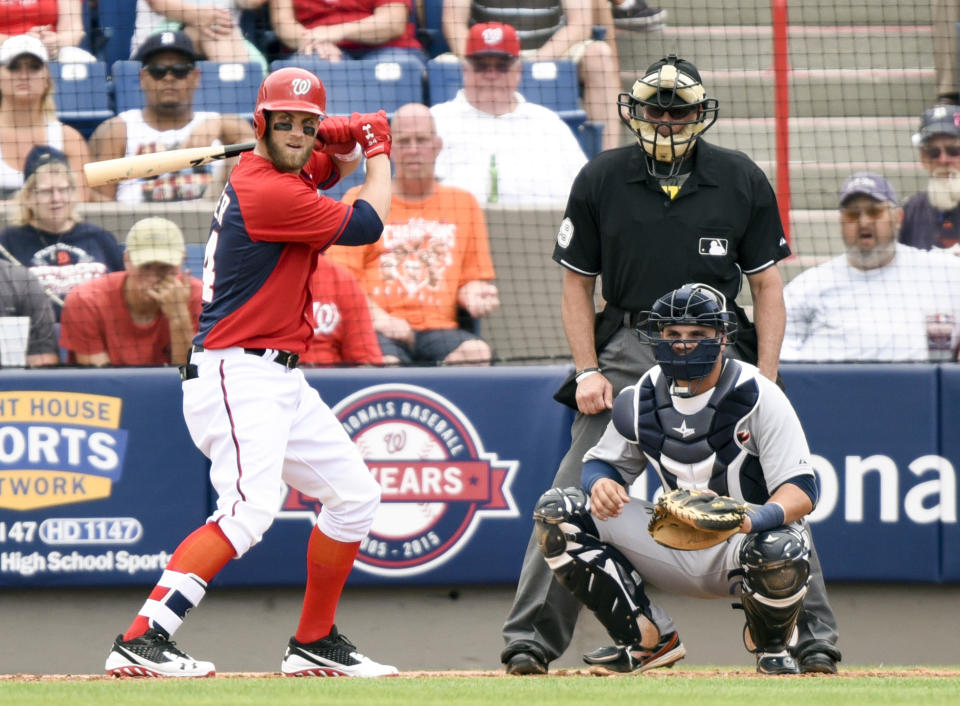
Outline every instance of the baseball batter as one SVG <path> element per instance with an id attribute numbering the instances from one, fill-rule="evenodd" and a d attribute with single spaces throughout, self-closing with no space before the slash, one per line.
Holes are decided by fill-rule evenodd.
<path id="1" fill-rule="evenodd" d="M 540 498 L 534 511 L 539 548 L 559 582 L 594 613 L 616 643 L 592 661 L 615 672 L 639 672 L 668 665 L 684 657 L 685 650 L 672 619 L 645 595 L 645 582 L 669 592 L 701 598 L 740 597 L 746 618 L 743 643 L 756 655 L 758 671 L 765 674 L 798 674 L 801 668 L 789 650 L 809 580 L 809 538 L 802 519 L 817 505 L 818 489 L 804 432 L 785 394 L 753 365 L 724 357 L 721 352 L 736 332 L 735 317 L 727 311 L 723 295 L 704 284 L 688 284 L 658 299 L 639 326 L 640 339 L 653 346 L 657 364 L 616 397 L 609 425 L 598 443 L 585 455 L 581 488 L 551 489 Z M 750 507 L 738 534 L 715 546 L 694 551 L 670 549 L 655 542 L 647 530 L 653 505 L 628 496 L 627 490 L 650 462 L 665 490 L 681 488 L 709 491 L 747 503 Z"/>
<path id="2" fill-rule="evenodd" d="M 181 368 L 184 418 L 194 443 L 211 461 L 210 480 L 218 495 L 216 511 L 179 545 L 157 584 L 127 631 L 117 637 L 106 661 L 106 672 L 117 676 L 202 677 L 215 674 L 213 663 L 191 658 L 170 640 L 188 612 L 200 602 L 211 579 L 233 558 L 241 557 L 264 536 L 291 486 L 322 501 L 323 508 L 312 531 L 307 548 L 307 586 L 299 624 L 282 660 L 281 671 L 286 676 L 394 676 L 398 670 L 366 658 L 335 628 L 334 614 L 361 540 L 370 528 L 380 499 L 379 487 L 336 418 L 297 368 L 298 355 L 305 351 L 315 326 L 308 284 L 320 251 L 333 243 L 360 245 L 378 240 L 390 205 L 390 132 L 384 111 L 345 118 L 325 116 L 325 88 L 315 75 L 300 68 L 285 68 L 270 74 L 261 84 L 254 113 L 256 148 L 242 156 L 216 206 L 206 249 L 203 274 L 203 308 L 189 363 Z M 352 207 L 317 194 L 357 168 L 364 155 L 367 163 L 365 183 Z"/>

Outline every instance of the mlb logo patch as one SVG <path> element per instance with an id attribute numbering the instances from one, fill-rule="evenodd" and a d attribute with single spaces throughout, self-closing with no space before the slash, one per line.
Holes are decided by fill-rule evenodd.
<path id="1" fill-rule="evenodd" d="M 701 237 L 699 240 L 699 254 L 707 256 L 725 256 L 728 251 L 728 240 L 724 238 Z"/>

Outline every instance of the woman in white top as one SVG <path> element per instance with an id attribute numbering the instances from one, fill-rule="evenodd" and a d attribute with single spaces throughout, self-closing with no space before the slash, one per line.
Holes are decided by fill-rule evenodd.
<path id="1" fill-rule="evenodd" d="M 268 69 L 267 62 L 260 50 L 244 38 L 239 27 L 241 10 L 261 8 L 268 0 L 137 0 L 137 9 L 135 29 L 131 43 L 131 56 L 135 56 L 140 46 L 149 35 L 162 31 L 176 31 L 181 29 L 189 35 L 200 54 L 210 61 L 221 62 L 260 62 L 265 74 Z"/>
<path id="2" fill-rule="evenodd" d="M 54 84 L 48 68 L 48 54 L 41 41 L 30 35 L 18 35 L 7 39 L 0 47 L 0 199 L 6 200 L 12 198 L 23 184 L 23 166 L 26 156 L 34 145 L 49 145 L 66 153 L 73 171 L 80 173 L 83 163 L 90 161 L 90 153 L 86 142 L 80 133 L 57 119 L 54 97 Z M 87 200 L 87 191 L 82 185 L 78 193 L 80 200 Z"/>

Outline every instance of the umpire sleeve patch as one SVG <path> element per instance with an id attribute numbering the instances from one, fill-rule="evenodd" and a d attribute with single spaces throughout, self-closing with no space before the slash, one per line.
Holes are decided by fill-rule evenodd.
<path id="1" fill-rule="evenodd" d="M 565 249 L 568 247 L 572 240 L 574 233 L 574 226 L 570 218 L 566 217 L 562 221 L 557 234 L 557 242 L 559 247 Z"/>
<path id="2" fill-rule="evenodd" d="M 636 388 L 631 386 L 624 389 L 621 392 L 615 399 L 612 412 L 612 421 L 617 432 L 627 440 L 632 443 L 638 443 L 635 420 L 635 400 Z"/>

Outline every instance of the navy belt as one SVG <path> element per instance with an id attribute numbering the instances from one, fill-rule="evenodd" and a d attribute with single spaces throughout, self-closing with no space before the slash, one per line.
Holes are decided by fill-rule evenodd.
<path id="1" fill-rule="evenodd" d="M 299 361 L 299 355 L 288 351 L 282 351 L 278 350 L 273 358 L 269 360 L 289 369 L 297 368 Z M 254 348 L 242 348 L 244 353 L 264 358 L 268 352 L 274 349 Z M 198 353 L 205 350 L 201 345 L 194 344 L 192 350 Z"/>

